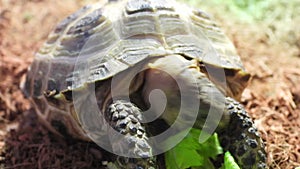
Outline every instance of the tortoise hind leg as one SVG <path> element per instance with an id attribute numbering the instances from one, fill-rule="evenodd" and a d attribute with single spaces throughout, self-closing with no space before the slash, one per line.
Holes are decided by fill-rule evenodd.
<path id="1" fill-rule="evenodd" d="M 117 156 L 115 165 L 119 168 L 142 169 L 151 168 L 155 168 L 155 157 L 152 157 L 152 149 L 147 141 L 147 138 L 144 126 L 140 122 L 142 117 L 142 113 L 140 109 L 129 101 L 121 100 L 117 100 L 109 106 L 106 112 L 106 116 L 112 128 L 122 135 L 122 140 L 119 134 L 110 134 L 110 138 L 112 147 L 116 153 L 125 153 L 127 157 Z M 114 133 L 113 131 L 109 133 Z"/>
<path id="2" fill-rule="evenodd" d="M 266 153 L 264 149 L 264 145 L 257 131 L 257 130 L 248 114 L 244 109 L 242 105 L 233 99 L 228 97 L 226 99 L 226 106 L 225 113 L 228 113 L 230 117 L 230 121 L 227 127 L 218 132 L 221 144 L 224 149 L 230 151 L 231 153 L 236 159 L 239 165 L 244 169 L 263 169 L 267 168 L 266 165 Z"/>

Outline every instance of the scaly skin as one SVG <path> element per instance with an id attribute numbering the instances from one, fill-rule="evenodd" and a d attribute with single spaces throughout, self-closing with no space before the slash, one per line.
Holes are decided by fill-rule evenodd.
<path id="1" fill-rule="evenodd" d="M 140 123 L 142 116 L 141 110 L 136 106 L 129 101 L 121 100 L 117 100 L 108 107 L 107 114 L 108 120 L 113 129 L 124 135 L 125 139 L 123 140 L 118 139 L 117 136 L 113 135 L 110 136 L 111 144 L 115 151 L 126 152 L 128 156 L 138 157 L 136 158 L 131 158 L 119 156 L 116 156 L 116 160 L 115 164 L 118 168 L 125 169 L 152 169 L 156 168 L 155 157 L 152 157 L 152 149 L 148 143 L 146 134 L 144 126 Z"/>
<path id="2" fill-rule="evenodd" d="M 230 120 L 227 126 L 218 132 L 222 147 L 226 150 L 229 150 L 235 158 L 242 169 L 263 169 L 267 168 L 266 163 L 266 153 L 264 149 L 264 145 L 254 124 L 250 117 L 242 105 L 233 99 L 228 97 L 226 100 L 226 111 L 230 116 Z"/>

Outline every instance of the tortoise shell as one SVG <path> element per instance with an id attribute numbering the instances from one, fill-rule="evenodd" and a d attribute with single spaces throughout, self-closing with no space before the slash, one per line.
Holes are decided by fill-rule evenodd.
<path id="1" fill-rule="evenodd" d="M 204 65 L 203 73 L 207 68 L 220 68 L 225 70 L 227 87 L 222 86 L 212 74 L 208 77 L 227 95 L 235 98 L 239 98 L 248 81 L 250 76 L 244 69 L 240 59 L 235 50 L 233 45 L 220 29 L 215 22 L 211 20 L 211 17 L 201 10 L 195 10 L 173 1 L 163 0 L 156 1 L 140 0 L 116 1 L 112 1 L 103 6 L 99 4 L 84 7 L 68 17 L 58 24 L 54 31 L 50 34 L 48 40 L 37 53 L 28 73 L 24 88 L 25 94 L 29 97 L 38 97 L 42 95 L 46 92 L 53 94 L 79 89 L 87 84 L 102 81 L 108 79 L 125 70 L 143 61 L 156 57 L 172 54 L 179 54 L 191 59 L 195 58 Z"/>

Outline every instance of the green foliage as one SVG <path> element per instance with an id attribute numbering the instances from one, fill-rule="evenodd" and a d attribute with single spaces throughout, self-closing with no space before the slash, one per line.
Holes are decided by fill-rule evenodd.
<path id="1" fill-rule="evenodd" d="M 197 129 L 191 129 L 191 130 L 187 136 L 176 146 L 167 152 L 165 154 L 165 158 L 167 169 L 183 169 L 187 168 L 192 167 L 192 169 L 214 169 L 214 167 L 209 158 L 215 158 L 218 154 L 222 154 L 223 152 L 222 148 L 219 143 L 218 138 L 216 133 L 212 136 L 205 142 L 201 144 L 198 141 L 201 131 Z M 172 138 L 168 139 L 172 141 Z"/>
<path id="2" fill-rule="evenodd" d="M 224 159 L 224 166 L 223 164 L 222 169 L 240 169 L 240 168 L 236 162 L 235 161 L 233 157 L 230 153 L 230 152 L 227 151 L 225 154 Z"/>
<path id="3" fill-rule="evenodd" d="M 200 144 L 198 140 L 201 132 L 201 130 L 192 128 L 189 133 L 180 143 L 170 150 L 165 153 L 165 157 L 166 165 L 167 169 L 184 169 L 188 168 L 195 169 L 215 169 L 214 165 L 211 163 L 210 159 L 215 159 L 218 155 L 223 153 L 223 149 L 220 145 L 217 134 L 212 135 L 208 140 L 201 144 Z M 224 163 L 221 169 L 241 169 L 235 161 L 232 155 L 227 151 L 224 156 Z M 171 141 L 178 136 L 176 135 L 166 140 L 171 142 Z M 179 135 L 182 133 L 178 134 Z"/>
<path id="4" fill-rule="evenodd" d="M 230 11 L 238 16 L 240 19 L 250 21 L 258 20 L 262 19 L 266 11 L 266 9 L 269 5 L 270 4 L 270 0 L 227 0 L 228 1 L 214 0 L 217 1 L 219 3 L 225 2 L 224 6 L 225 5 L 228 6 L 229 11 Z"/>

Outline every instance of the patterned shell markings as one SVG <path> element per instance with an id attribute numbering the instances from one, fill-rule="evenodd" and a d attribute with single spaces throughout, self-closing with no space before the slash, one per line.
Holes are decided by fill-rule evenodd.
<path id="1" fill-rule="evenodd" d="M 197 58 L 204 63 L 229 69 L 240 70 L 244 70 L 241 62 L 235 51 L 234 47 L 208 15 L 201 11 L 188 8 L 181 6 L 174 2 L 164 1 L 148 1 L 147 5 L 138 1 L 131 1 L 114 4 L 110 3 L 103 8 L 98 5 L 84 7 L 61 22 L 49 36 L 49 39 L 38 53 L 30 69 L 25 86 L 25 92 L 27 96 L 32 96 L 37 97 L 41 95 L 46 91 L 55 91 L 56 93 L 81 87 L 88 83 L 107 79 L 145 59 L 154 56 L 161 56 L 172 53 L 179 54 L 193 58 Z M 122 4 L 126 7 L 121 10 L 112 10 L 115 8 L 121 8 Z"/>

